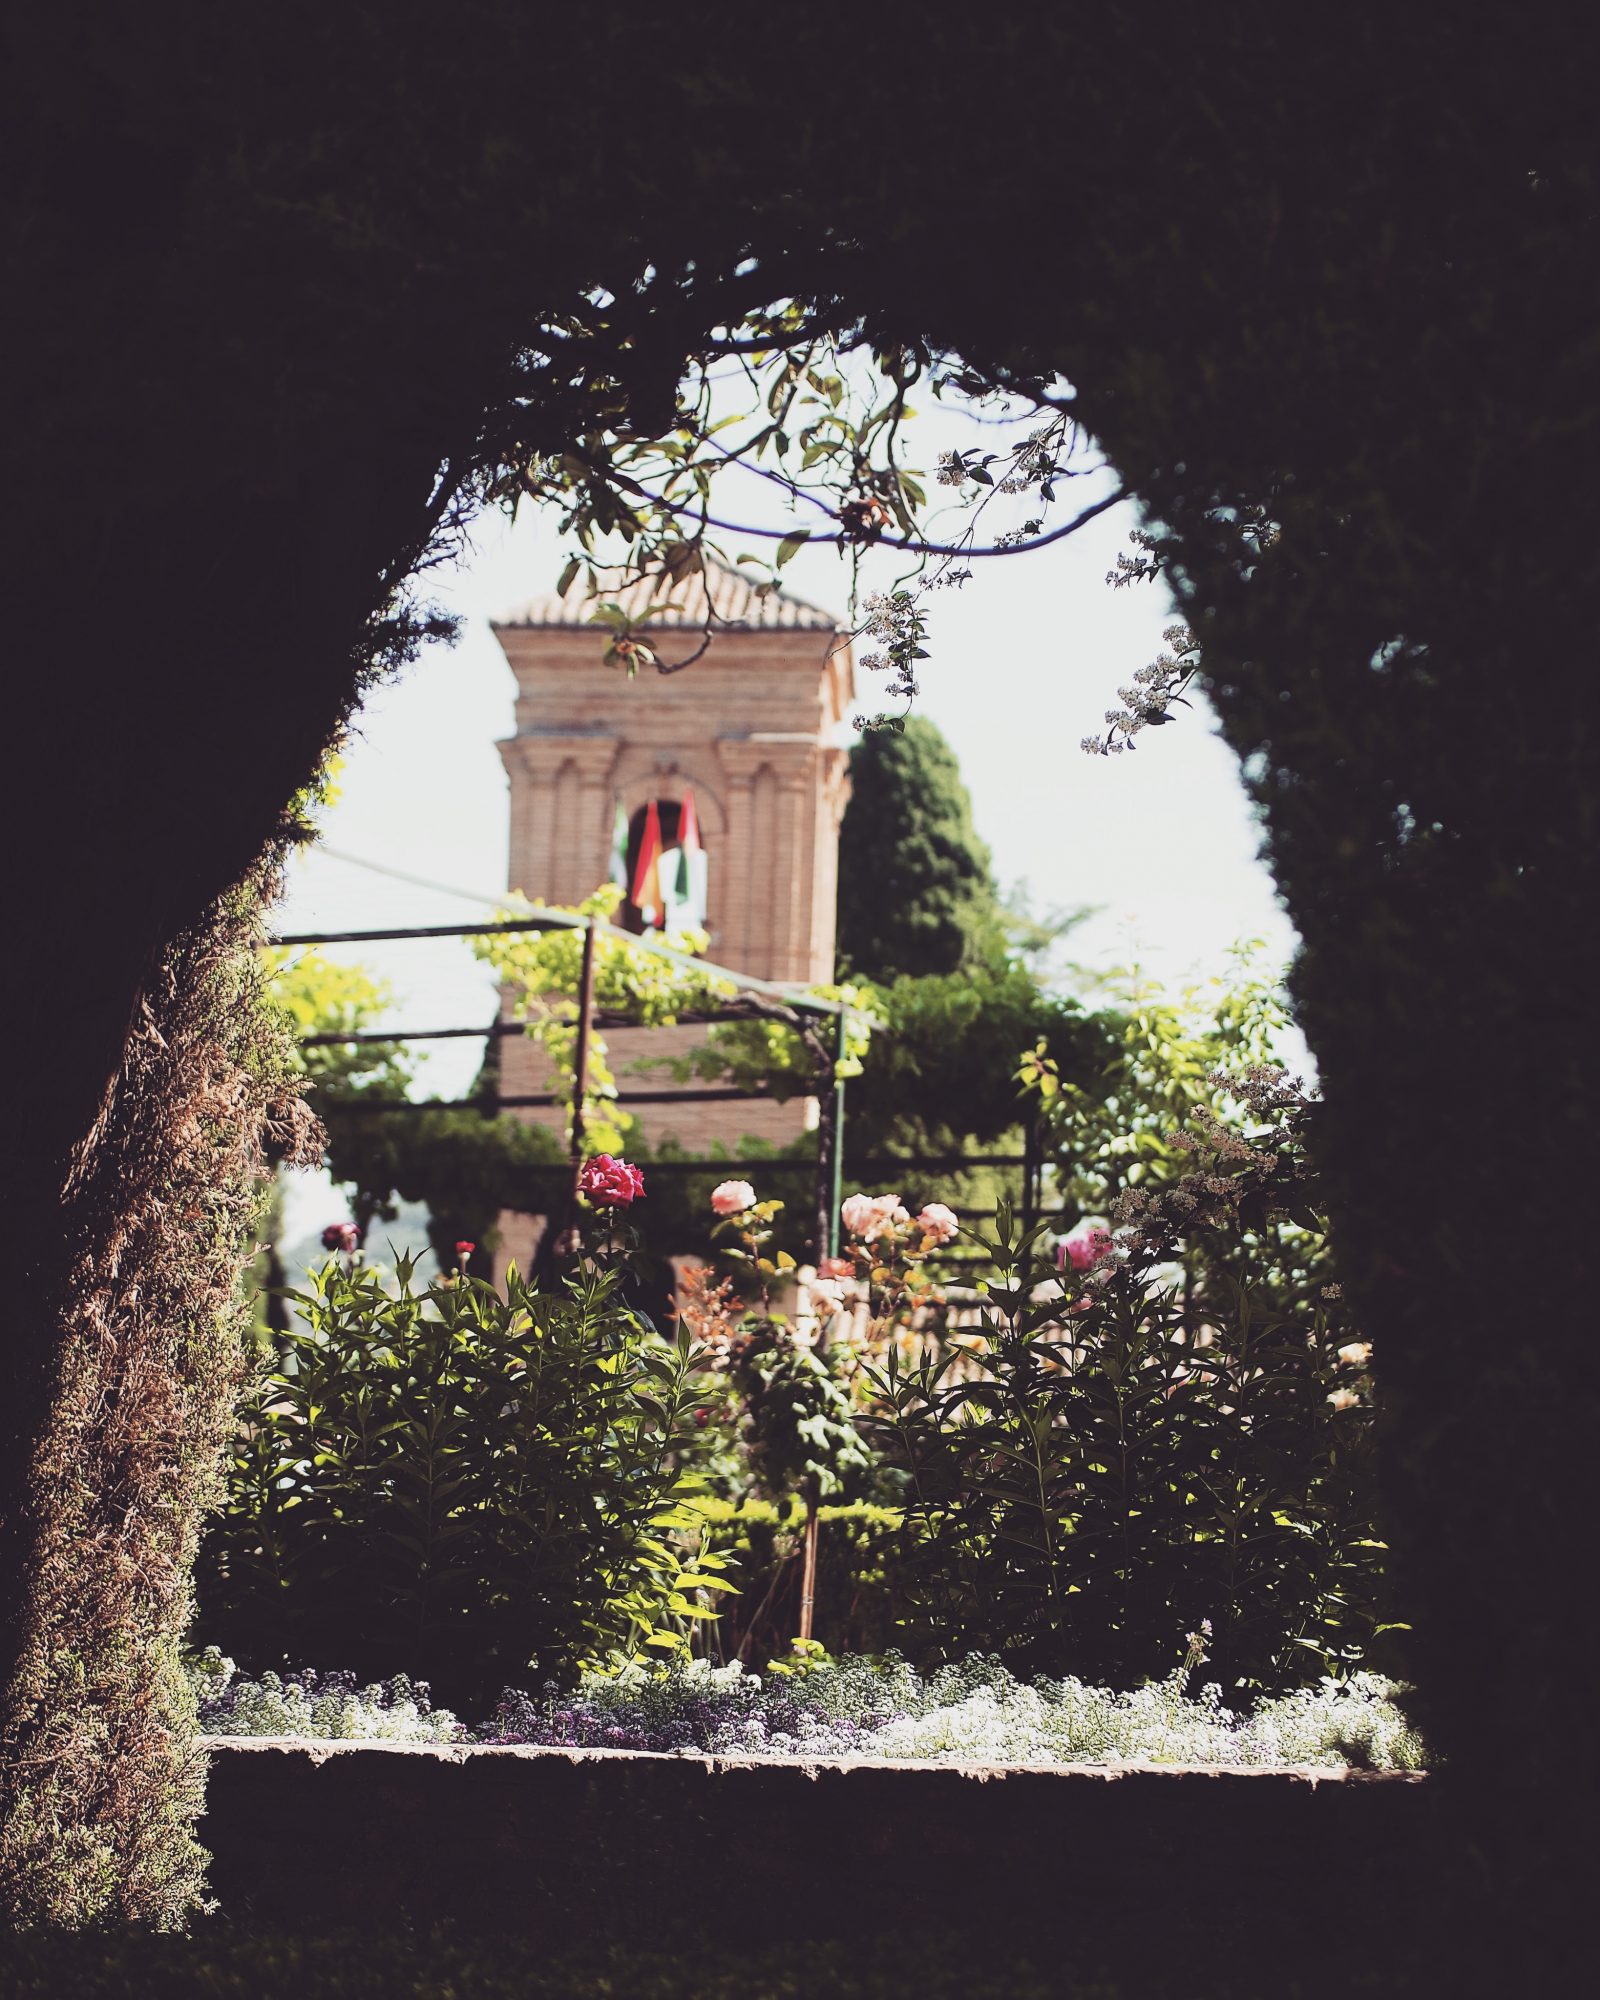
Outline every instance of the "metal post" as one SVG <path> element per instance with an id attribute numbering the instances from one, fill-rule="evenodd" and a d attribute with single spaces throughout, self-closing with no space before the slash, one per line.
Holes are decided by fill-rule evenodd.
<path id="1" fill-rule="evenodd" d="M 813 1259 L 819 1266 L 824 1258 L 838 1255 L 840 1236 L 839 1210 L 842 1197 L 844 1112 L 844 1083 L 838 1072 L 846 1054 L 846 1015 L 842 1010 L 836 1019 L 833 1060 L 827 1067 L 828 1088 L 819 1075 L 819 1107 L 813 1243 Z"/>
<path id="2" fill-rule="evenodd" d="M 827 1252 L 830 1257 L 837 1257 L 840 1249 L 845 1123 L 846 1082 L 840 1072 L 846 1059 L 848 1013 L 842 1010 L 837 1018 L 836 1031 L 834 1084 L 831 1113 L 829 1222 L 826 1234 Z"/>
<path id="3" fill-rule="evenodd" d="M 1021 1224 L 1024 1235 L 1031 1230 L 1038 1218 L 1038 1212 L 1042 1204 L 1042 1172 L 1039 1154 L 1039 1136 L 1037 1119 L 1030 1113 L 1026 1121 L 1024 1131 L 1024 1155 Z"/>
<path id="4" fill-rule="evenodd" d="M 585 926 L 581 965 L 576 1042 L 574 1061 L 572 1111 L 570 1126 L 570 1157 L 572 1169 L 572 1204 L 575 1212 L 585 1147 L 585 1110 L 594 998 L 596 925 L 592 917 Z"/>

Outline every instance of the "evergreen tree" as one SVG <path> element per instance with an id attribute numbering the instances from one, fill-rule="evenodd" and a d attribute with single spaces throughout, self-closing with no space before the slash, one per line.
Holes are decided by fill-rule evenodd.
<path id="1" fill-rule="evenodd" d="M 901 975 L 946 974 L 999 962 L 1004 957 L 1005 935 L 988 848 L 975 831 L 970 800 L 954 753 L 938 728 L 923 716 L 912 715 L 901 729 L 868 732 L 851 752 L 852 795 L 842 820 L 837 952 L 847 974 L 888 982 Z"/>

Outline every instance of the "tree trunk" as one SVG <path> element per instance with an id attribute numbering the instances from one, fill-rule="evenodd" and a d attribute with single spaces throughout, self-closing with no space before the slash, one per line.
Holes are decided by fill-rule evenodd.
<path id="1" fill-rule="evenodd" d="M 288 1157 L 304 1157 L 311 1126 L 295 1099 L 283 1035 L 259 1009 L 252 939 L 258 934 L 263 885 L 255 878 L 223 900 L 167 953 L 145 993 L 96 1127 L 77 1149 L 51 1229 L 63 1248 L 54 1319 L 35 1318 L 35 1341 L 10 1345 L 10 1384 L 28 1389 L 29 1438 L 8 1400 L 14 1459 L 7 1453 L 8 1656 L 0 1756 L 0 1909 L 11 1922 L 80 1925 L 120 1918 L 170 1928 L 197 1904 L 205 1857 L 192 1836 L 205 1784 L 180 1657 L 199 1522 L 214 1494 L 247 1351 L 248 1312 L 238 1280 L 264 1180 L 263 1138 L 271 1120 Z"/>

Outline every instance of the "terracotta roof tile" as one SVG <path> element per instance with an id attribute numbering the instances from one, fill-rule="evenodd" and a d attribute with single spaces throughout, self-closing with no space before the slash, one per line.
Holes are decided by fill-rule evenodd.
<path id="1" fill-rule="evenodd" d="M 588 626 L 598 601 L 611 600 L 635 618 L 653 604 L 658 607 L 646 624 L 665 627 L 702 626 L 706 620 L 708 599 L 718 628 L 761 629 L 804 629 L 831 632 L 847 629 L 832 613 L 776 589 L 763 597 L 739 570 L 711 561 L 704 572 L 689 575 L 665 591 L 660 576 L 654 576 L 622 583 L 626 571 L 601 572 L 603 588 L 599 599 L 589 598 L 581 574 L 564 597 L 551 593 L 539 596 L 491 621 L 495 629 Z M 605 583 L 608 576 L 623 584 L 621 589 Z"/>

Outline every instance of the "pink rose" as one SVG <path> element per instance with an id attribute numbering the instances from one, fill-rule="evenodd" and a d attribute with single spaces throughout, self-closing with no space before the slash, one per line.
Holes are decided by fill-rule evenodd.
<path id="1" fill-rule="evenodd" d="M 1087 1272 L 1106 1260 L 1114 1246 L 1110 1233 L 1101 1224 L 1081 1224 L 1058 1245 L 1058 1266 L 1064 1269 L 1069 1266 L 1075 1272 Z"/>
<path id="2" fill-rule="evenodd" d="M 846 1232 L 853 1236 L 865 1237 L 873 1225 L 877 1212 L 873 1198 L 863 1194 L 856 1194 L 846 1199 L 841 1206 L 841 1219 Z"/>
<path id="3" fill-rule="evenodd" d="M 602 1154 L 585 1161 L 579 1177 L 579 1191 L 594 1205 L 601 1207 L 629 1205 L 645 1195 L 643 1175 L 638 1168 L 619 1158 Z"/>
<path id="4" fill-rule="evenodd" d="M 916 1224 L 926 1238 L 937 1244 L 947 1243 L 959 1235 L 960 1225 L 958 1218 L 949 1207 L 938 1203 L 930 1203 L 925 1205 L 916 1218 Z"/>
<path id="5" fill-rule="evenodd" d="M 855 1276 L 855 1265 L 852 1257 L 824 1257 L 818 1265 L 818 1276 L 827 1279 L 847 1279 Z"/>
<path id="6" fill-rule="evenodd" d="M 871 1242 L 897 1225 L 910 1219 L 898 1195 L 888 1194 L 873 1196 L 858 1194 L 847 1199 L 841 1206 L 841 1219 L 847 1232 L 865 1242 Z"/>
<path id="7" fill-rule="evenodd" d="M 749 1182 L 729 1180 L 719 1185 L 710 1195 L 710 1205 L 716 1216 L 725 1217 L 745 1212 L 756 1204 L 756 1195 L 753 1186 Z"/>

